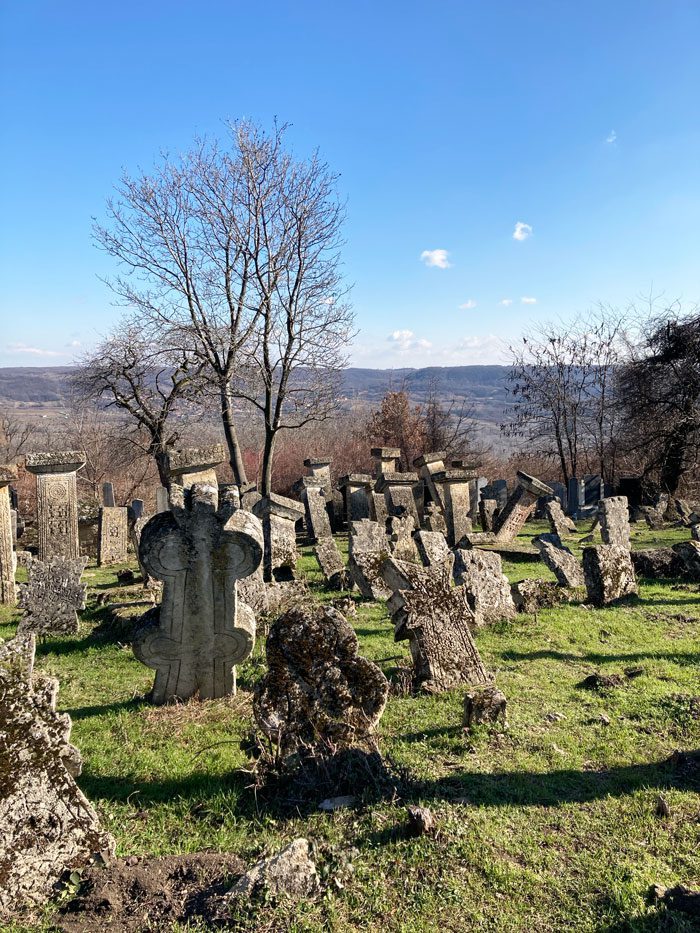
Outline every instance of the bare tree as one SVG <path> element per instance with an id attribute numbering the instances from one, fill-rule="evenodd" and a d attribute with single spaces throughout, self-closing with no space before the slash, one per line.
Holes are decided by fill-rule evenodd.
<path id="1" fill-rule="evenodd" d="M 88 355 L 81 360 L 70 382 L 78 399 L 91 400 L 108 408 L 115 408 L 129 417 L 132 430 L 125 435 L 130 444 L 155 458 L 161 483 L 168 486 L 168 478 L 165 461 L 167 449 L 175 445 L 179 438 L 179 429 L 171 423 L 178 407 L 192 397 L 203 364 L 190 354 L 155 344 L 154 339 L 134 320 L 125 320 Z"/>
<path id="2" fill-rule="evenodd" d="M 0 415 L 0 462 L 13 462 L 26 451 L 36 432 L 36 427 L 32 422 L 24 421 L 7 411 L 2 411 Z"/>

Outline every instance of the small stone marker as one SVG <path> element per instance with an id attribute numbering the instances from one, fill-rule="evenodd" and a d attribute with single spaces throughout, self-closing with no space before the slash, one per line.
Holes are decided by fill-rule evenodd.
<path id="1" fill-rule="evenodd" d="M 579 587 L 584 585 L 584 576 L 582 567 L 570 550 L 562 545 L 561 540 L 557 535 L 552 534 L 548 535 L 541 535 L 533 540 L 545 565 L 553 572 L 559 585 L 565 587 Z"/>
<path id="2" fill-rule="evenodd" d="M 469 604 L 473 610 L 475 625 L 484 625 L 514 618 L 516 611 L 511 594 L 510 584 L 502 571 L 502 561 L 498 553 L 474 549 L 470 550 L 456 549 L 455 554 L 454 577 L 458 585 L 465 588 Z"/>
<path id="3" fill-rule="evenodd" d="M 39 537 L 38 558 L 43 561 L 50 560 L 56 557 L 76 558 L 80 556 L 78 529 L 78 516 L 76 474 L 86 463 L 86 454 L 81 451 L 66 451 L 55 453 L 38 453 L 26 455 L 26 469 L 37 476 L 37 513 Z"/>
<path id="4" fill-rule="evenodd" d="M 542 496 L 552 496 L 551 488 L 534 477 L 521 471 L 517 471 L 518 485 L 509 499 L 505 507 L 499 515 L 494 527 L 497 543 L 507 543 L 515 538 L 535 509 L 538 498 Z"/>
<path id="5" fill-rule="evenodd" d="M 57 558 L 47 563 L 31 557 L 27 557 L 28 583 L 20 585 L 18 605 L 26 613 L 19 621 L 18 633 L 31 633 L 41 636 L 49 634 L 76 634 L 79 627 L 77 611 L 85 608 L 87 585 L 79 582 L 88 560 L 87 556 L 73 559 Z"/>
<path id="6" fill-rule="evenodd" d="M 388 598 L 391 594 L 383 582 L 381 571 L 382 564 L 390 552 L 389 542 L 383 526 L 369 520 L 364 520 L 351 523 L 349 539 L 349 561 L 348 566 L 351 577 L 365 598 L 373 600 Z"/>
<path id="7" fill-rule="evenodd" d="M 630 550 L 630 530 L 628 500 L 624 495 L 601 499 L 599 503 L 599 513 L 601 537 L 604 544 L 617 545 Z"/>
<path id="8" fill-rule="evenodd" d="M 264 898 L 275 897 L 302 898 L 311 897 L 319 891 L 320 885 L 315 863 L 311 857 L 311 846 L 306 838 L 297 838 L 275 855 L 261 860 L 252 867 L 236 882 L 225 896 L 224 900 L 243 897 L 249 898 L 258 895 Z"/>
<path id="9" fill-rule="evenodd" d="M 464 704 L 463 727 L 469 728 L 475 725 L 494 723 L 498 721 L 505 723 L 507 704 L 505 695 L 493 685 L 470 690 L 465 696 Z"/>
<path id="10" fill-rule="evenodd" d="M 115 506 L 115 502 L 114 487 L 112 482 L 104 482 L 102 488 L 103 506 L 111 508 Z"/>
<path id="11" fill-rule="evenodd" d="M 472 526 L 470 516 L 470 492 L 469 483 L 476 477 L 473 473 L 460 469 L 451 469 L 433 474 L 433 480 L 440 490 L 447 530 L 446 536 L 449 544 L 453 547 L 459 542 L 464 535 L 471 532 Z"/>
<path id="12" fill-rule="evenodd" d="M 439 532 L 435 532 L 420 530 L 415 535 L 415 540 L 421 560 L 424 566 L 429 567 L 441 565 L 448 563 L 451 571 L 454 560 L 454 555 L 448 545 L 444 535 Z"/>
<path id="13" fill-rule="evenodd" d="M 482 498 L 479 503 L 479 516 L 482 529 L 485 532 L 493 532 L 494 525 L 498 512 L 498 504 L 496 499 L 484 499 Z"/>
<path id="14" fill-rule="evenodd" d="M 264 578 L 267 582 L 276 581 L 290 581 L 295 579 L 298 554 L 296 544 L 296 523 L 304 514 L 303 506 L 294 500 L 274 494 L 259 499 L 253 507 L 253 514 L 262 520 L 264 540 L 264 561 L 263 566 Z"/>
<path id="15" fill-rule="evenodd" d="M 162 605 L 146 614 L 143 627 L 134 635 L 133 648 L 136 658 L 157 671 L 151 701 L 160 704 L 176 699 L 185 700 L 197 694 L 202 699 L 222 697 L 235 691 L 234 665 L 246 659 L 252 651 L 255 638 L 255 618 L 251 608 L 238 601 L 236 581 L 252 574 L 262 561 L 263 539 L 260 522 L 249 513 L 234 509 L 233 500 L 223 495 L 220 504 L 217 488 L 207 484 L 196 484 L 187 492 L 174 486 L 171 492 L 171 511 L 154 516 L 145 526 L 141 534 L 140 559 L 150 575 L 164 582 Z"/>
<path id="16" fill-rule="evenodd" d="M 132 500 L 130 508 L 131 513 L 130 517 L 133 521 L 137 521 L 143 517 L 145 505 L 144 500 L 139 498 L 136 498 Z"/>
<path id="17" fill-rule="evenodd" d="M 372 477 L 368 474 L 348 474 L 341 479 L 339 485 L 344 497 L 346 520 L 348 526 L 353 522 L 369 518 L 371 513 L 370 504 L 370 493 L 372 485 Z"/>
<path id="18" fill-rule="evenodd" d="M 93 854 L 101 853 L 106 857 L 114 854 L 115 844 L 111 836 L 101 830 L 97 815 L 74 781 L 81 768 L 80 754 L 69 742 L 71 725 L 69 717 L 55 713 L 57 680 L 33 677 L 35 642 L 31 635 L 19 636 L 0 645 L 0 806 L 0 918 L 9 916 L 14 912 L 41 906 L 50 896 L 64 871 L 84 867 Z"/>
<path id="19" fill-rule="evenodd" d="M 16 468 L 13 464 L 0 465 L 0 605 L 15 605 L 17 597 L 15 581 L 15 557 L 13 549 L 13 536 L 12 513 L 10 506 L 9 485 L 16 477 Z"/>
<path id="20" fill-rule="evenodd" d="M 128 558 L 127 550 L 128 542 L 128 511 L 126 507 L 115 507 L 111 508 L 106 506 L 100 509 L 99 517 L 98 562 L 99 566 L 107 566 L 126 562 Z"/>
<path id="21" fill-rule="evenodd" d="M 550 525 L 551 533 L 558 536 L 559 538 L 563 538 L 572 533 L 576 532 L 576 525 L 570 517 L 566 516 L 559 502 L 555 500 L 550 500 L 545 503 L 544 508 L 545 516 L 548 520 Z"/>
<path id="22" fill-rule="evenodd" d="M 381 670 L 372 662 L 358 655 L 357 637 L 352 627 L 336 609 L 326 606 L 312 609 L 296 608 L 285 613 L 272 625 L 266 644 L 268 671 L 256 688 L 253 703 L 254 716 L 262 732 L 289 754 L 301 747 L 318 747 L 327 754 L 328 748 L 348 747 L 365 741 L 374 730 L 385 708 L 389 686 Z"/>
<path id="23" fill-rule="evenodd" d="M 350 584 L 344 562 L 333 537 L 327 537 L 320 540 L 314 547 L 314 552 L 326 581 L 332 589 L 345 590 Z"/>
<path id="24" fill-rule="evenodd" d="M 425 568 L 388 558 L 382 566 L 383 578 L 393 593 L 389 605 L 395 629 L 395 641 L 409 640 L 413 662 L 413 689 L 434 693 L 441 692 L 462 684 L 475 685 L 485 684 L 490 681 L 470 632 L 476 621 L 464 587 L 453 586 L 447 565 Z"/>
<path id="25" fill-rule="evenodd" d="M 599 607 L 609 605 L 624 597 L 637 592 L 636 579 L 629 551 L 618 545 L 602 545 L 595 547 L 588 547 L 583 549 L 583 564 L 585 583 L 589 601 Z"/>
<path id="26" fill-rule="evenodd" d="M 159 514 L 168 511 L 170 507 L 169 498 L 169 492 L 167 488 L 163 486 L 159 486 L 156 490 L 156 513 Z"/>

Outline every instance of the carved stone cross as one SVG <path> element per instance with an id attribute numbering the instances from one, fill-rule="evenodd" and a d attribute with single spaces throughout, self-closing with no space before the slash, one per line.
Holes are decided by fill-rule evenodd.
<path id="1" fill-rule="evenodd" d="M 139 556 L 148 573 L 164 583 L 162 604 L 149 612 L 134 638 L 133 649 L 137 658 L 157 672 L 151 698 L 154 703 L 161 704 L 174 699 L 186 699 L 196 694 L 201 698 L 218 698 L 235 691 L 233 666 L 250 656 L 255 641 L 255 618 L 251 608 L 237 601 L 236 582 L 254 573 L 262 560 L 263 542 L 261 523 L 247 512 L 235 509 L 233 496 L 223 490 L 221 506 L 216 486 L 198 482 L 188 490 L 174 484 L 171 488 L 171 511 L 158 514 L 149 520 L 141 534 Z"/>

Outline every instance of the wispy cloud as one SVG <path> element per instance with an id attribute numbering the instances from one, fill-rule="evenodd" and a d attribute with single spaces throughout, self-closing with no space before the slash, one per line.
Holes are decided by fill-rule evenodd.
<path id="1" fill-rule="evenodd" d="M 459 306 L 459 310 L 471 310 L 477 307 L 477 302 L 471 298 Z"/>
<path id="2" fill-rule="evenodd" d="M 509 298 L 505 298 L 500 301 L 500 305 L 504 307 L 508 307 L 513 304 L 513 299 Z"/>
<path id="3" fill-rule="evenodd" d="M 516 222 L 512 236 L 517 241 L 523 241 L 529 238 L 533 234 L 533 229 L 531 225 L 520 221 Z"/>
<path id="4" fill-rule="evenodd" d="M 443 249 L 435 249 L 433 250 L 424 250 L 421 254 L 420 258 L 426 266 L 447 269 L 451 265 L 448 259 L 449 254 L 447 250 Z"/>
<path id="5" fill-rule="evenodd" d="M 617 135 L 615 130 L 612 130 L 606 138 L 605 141 L 608 144 L 613 144 L 615 143 L 617 139 Z"/>
<path id="6" fill-rule="evenodd" d="M 394 351 L 401 353 L 418 350 L 426 350 L 432 347 L 431 342 L 422 338 L 418 338 L 411 330 L 405 329 L 393 331 L 386 339 L 391 344 Z"/>
<path id="7" fill-rule="evenodd" d="M 528 305 L 533 305 L 537 303 L 537 298 L 530 296 L 524 296 L 520 298 L 522 303 Z"/>
<path id="8" fill-rule="evenodd" d="M 68 348 L 78 348 L 82 346 L 82 345 L 81 341 L 77 340 L 72 340 L 64 345 Z"/>
<path id="9" fill-rule="evenodd" d="M 63 355 L 60 351 L 50 350 L 24 345 L 26 344 L 9 344 L 7 347 L 7 352 L 14 353 L 23 353 L 29 355 L 44 357 L 54 357 Z"/>

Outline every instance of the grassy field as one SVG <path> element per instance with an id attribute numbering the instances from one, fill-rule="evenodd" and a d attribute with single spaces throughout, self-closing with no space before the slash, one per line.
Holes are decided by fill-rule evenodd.
<path id="1" fill-rule="evenodd" d="M 688 931 L 696 928 L 688 918 L 645 903 L 651 883 L 700 885 L 700 782 L 698 773 L 676 768 L 666 760 L 675 751 L 700 749 L 700 676 L 700 587 L 641 581 L 639 601 L 599 612 L 575 603 L 479 631 L 476 644 L 508 700 L 508 728 L 465 735 L 460 726 L 463 690 L 432 697 L 391 697 L 379 728 L 380 750 L 411 776 L 413 799 L 432 808 L 440 828 L 436 835 L 408 839 L 402 830 L 406 800 L 363 799 L 356 808 L 321 814 L 315 801 L 291 818 L 258 806 L 246 770 L 251 765 L 239 744 L 251 729 L 251 687 L 264 669 L 262 642 L 239 672 L 239 694 L 229 700 L 155 708 L 144 702 L 153 674 L 134 659 L 126 637 L 108 625 L 97 596 L 116 585 L 116 572 L 90 567 L 85 573 L 91 592 L 78 636 L 49 638 L 37 648 L 37 668 L 60 678 L 59 708 L 73 717 L 72 740 L 84 756 L 84 771 L 78 782 L 118 841 L 118 855 L 187 853 L 204 849 L 235 852 L 249 863 L 302 835 L 314 842 L 320 866 L 332 880 L 321 897 L 308 903 L 254 905 L 233 927 L 240 930 L 497 931 Z M 354 623 L 364 655 L 377 661 L 388 676 L 408 653 L 406 643 L 395 644 L 385 604 L 361 602 Z M 632 666 L 643 671 L 619 687 L 602 692 L 583 689 L 578 684 L 591 672 L 620 674 Z M 634 548 L 665 545 L 689 537 L 686 529 L 634 530 Z M 299 566 L 318 600 L 328 599 L 313 557 L 305 548 Z M 527 576 L 551 577 L 536 561 L 503 565 L 512 582 Z M 0 616 L 0 638 L 13 636 L 15 617 L 6 609 Z M 670 806 L 670 817 L 655 815 L 660 793 Z M 50 929 L 50 913 L 35 929 Z M 528 527 L 528 537 L 545 528 Z"/>

